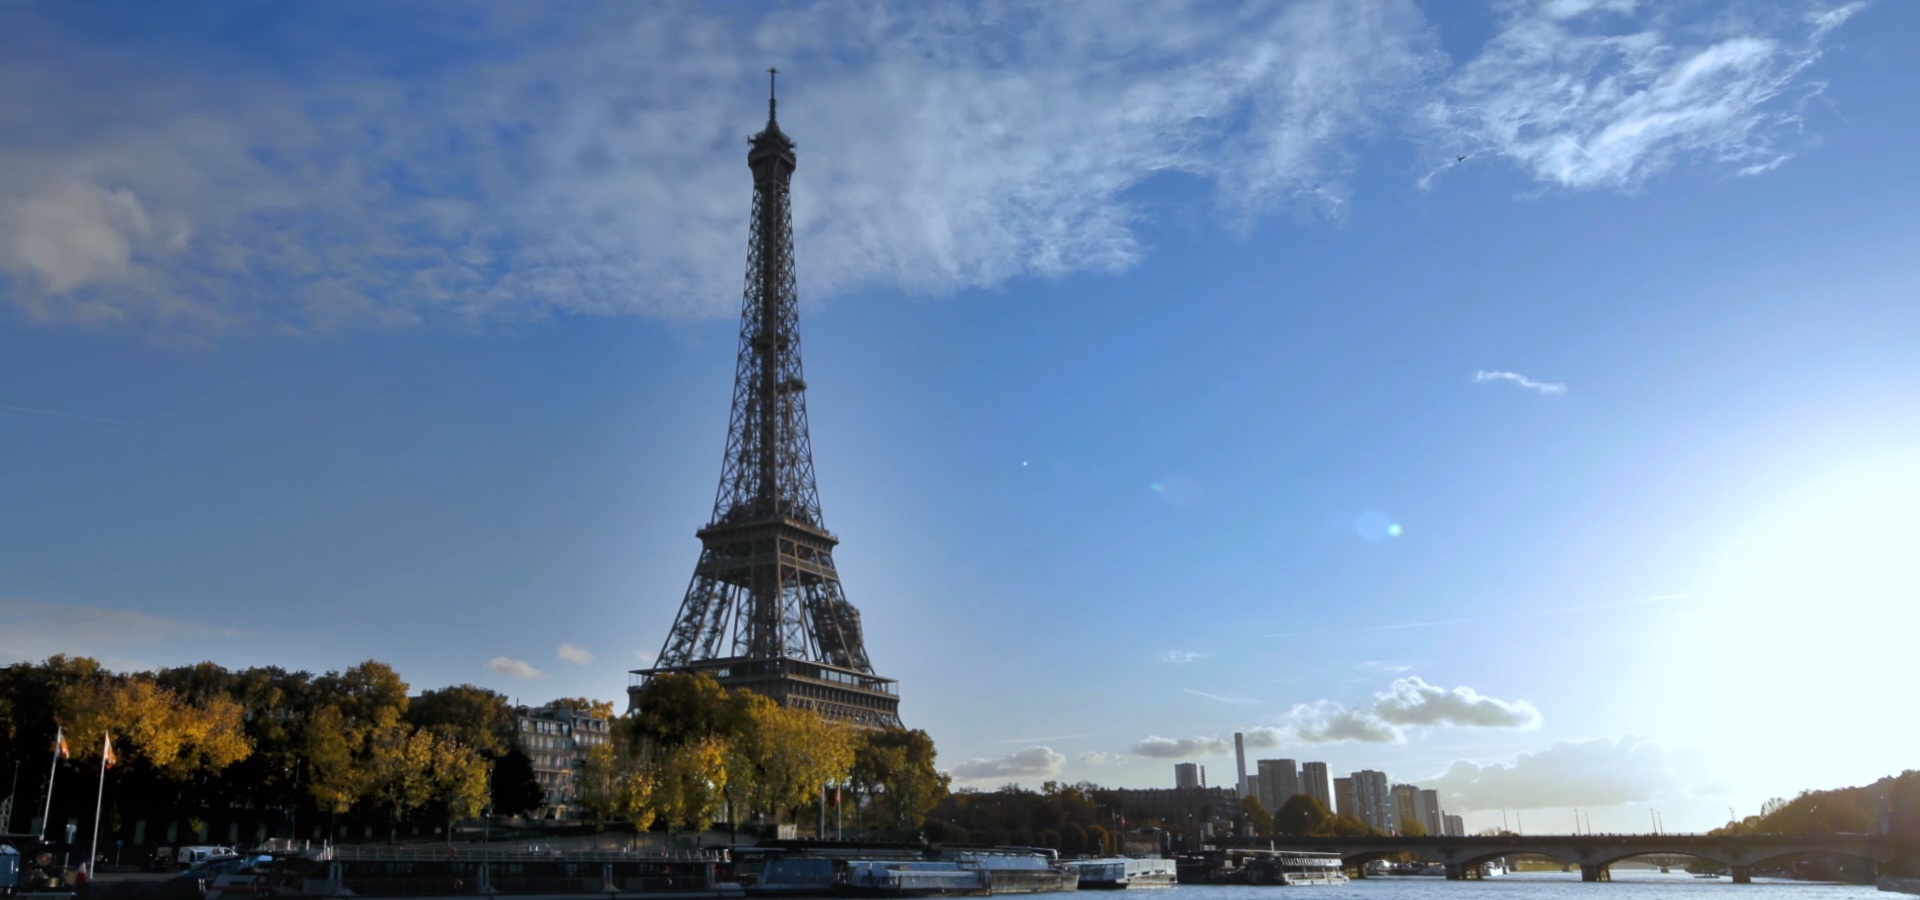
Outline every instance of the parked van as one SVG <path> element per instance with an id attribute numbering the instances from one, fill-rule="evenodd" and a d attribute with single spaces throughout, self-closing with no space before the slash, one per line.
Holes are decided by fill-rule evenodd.
<path id="1" fill-rule="evenodd" d="M 217 857 L 238 856 L 237 851 L 231 847 L 208 845 L 196 845 L 194 846 L 184 846 L 178 849 L 175 859 L 177 865 L 184 868 L 189 867 Z"/>

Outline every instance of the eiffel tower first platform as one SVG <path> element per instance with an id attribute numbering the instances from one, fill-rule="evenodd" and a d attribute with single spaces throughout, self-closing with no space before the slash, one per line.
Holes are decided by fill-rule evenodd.
<path id="1" fill-rule="evenodd" d="M 705 672 L 727 687 L 753 690 L 789 707 L 812 709 L 827 717 L 873 727 L 899 726 L 897 682 L 875 675 L 864 645 L 859 613 L 846 599 L 831 554 L 838 540 L 822 523 L 811 453 L 800 352 L 790 196 L 796 144 L 777 126 L 775 99 L 770 95 L 767 126 L 750 140 L 748 164 L 753 176 L 753 206 L 736 375 L 725 455 L 711 523 L 697 532 L 703 548 L 683 602 L 653 668 L 632 671 L 630 710 L 637 709 L 640 688 L 653 676 L 668 673 Z"/>

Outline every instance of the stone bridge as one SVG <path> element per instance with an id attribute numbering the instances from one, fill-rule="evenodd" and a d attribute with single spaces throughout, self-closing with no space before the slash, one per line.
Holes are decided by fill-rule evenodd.
<path id="1" fill-rule="evenodd" d="M 1861 834 L 1720 836 L 1686 835 L 1560 835 L 1516 836 L 1239 839 L 1218 844 L 1221 848 L 1272 849 L 1339 853 L 1347 865 L 1359 867 L 1369 860 L 1405 853 L 1444 864 L 1449 880 L 1478 878 L 1478 864 L 1502 857 L 1532 853 L 1580 865 L 1583 881 L 1610 881 L 1609 865 L 1620 860 L 1644 855 L 1669 854 L 1697 857 L 1726 867 L 1736 883 L 1750 883 L 1752 866 L 1812 854 L 1828 854 L 1866 861 L 1877 868 L 1900 858 L 1913 857 L 1915 848 L 1886 836 Z"/>

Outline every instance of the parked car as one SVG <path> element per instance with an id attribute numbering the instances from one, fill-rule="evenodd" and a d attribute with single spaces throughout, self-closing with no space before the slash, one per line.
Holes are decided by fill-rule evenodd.
<path id="1" fill-rule="evenodd" d="M 199 900 L 205 896 L 208 888 L 219 875 L 236 871 L 245 865 L 247 859 L 238 855 L 224 855 L 203 860 L 165 881 L 162 886 L 162 896 L 170 900 Z"/>

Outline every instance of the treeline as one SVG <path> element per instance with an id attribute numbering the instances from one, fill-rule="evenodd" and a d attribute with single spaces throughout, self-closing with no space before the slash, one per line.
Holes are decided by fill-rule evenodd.
<path id="1" fill-rule="evenodd" d="M 1048 781 L 1037 792 L 1012 784 L 993 792 L 958 791 L 934 808 L 928 817 L 926 836 L 933 841 L 1050 847 L 1068 854 L 1122 853 L 1116 834 L 1155 827 L 1179 833 L 1194 826 L 1190 821 L 1164 821 L 1129 805 L 1126 792 L 1087 782 L 1071 784 Z M 1245 829 L 1261 837 L 1286 835 L 1337 836 L 1370 836 L 1378 833 L 1356 817 L 1334 814 L 1315 798 L 1297 794 L 1271 814 L 1253 797 L 1244 798 L 1223 817 L 1236 834 Z"/>
<path id="2" fill-rule="evenodd" d="M 108 824 L 126 840 L 132 819 L 144 819 L 154 828 L 183 824 L 196 833 L 210 820 L 239 822 L 285 836 L 311 836 L 314 829 L 379 821 L 391 827 L 409 818 L 443 822 L 475 816 L 487 809 L 508 817 L 534 811 L 545 799 L 530 762 L 515 746 L 513 711 L 503 695 L 467 684 L 430 691 L 410 700 L 409 687 L 392 668 L 375 660 L 321 675 L 266 666 L 234 671 L 209 663 L 137 673 L 113 673 L 91 658 L 54 656 L 44 662 L 0 667 L 0 738 L 23 773 L 16 798 L 15 820 L 39 814 L 56 734 L 62 736 L 69 757 L 57 763 L 52 819 L 91 819 L 91 795 L 78 787 L 91 781 L 110 732 L 117 762 L 106 789 Z M 569 697 L 555 703 L 611 711 L 610 704 Z"/>
<path id="3" fill-rule="evenodd" d="M 70 756 L 58 762 L 51 821 L 91 820 L 94 776 L 109 731 L 117 761 L 108 782 L 102 838 L 150 845 L 199 837 L 246 842 L 261 834 L 290 837 L 367 837 L 378 824 L 390 836 L 405 822 L 445 825 L 480 815 L 515 816 L 540 810 L 546 800 L 530 760 L 517 745 L 513 709 L 502 694 L 469 685 L 430 690 L 410 699 L 408 685 L 390 666 L 373 660 L 323 676 L 266 666 L 232 671 L 211 663 L 138 673 L 113 673 L 92 659 L 55 656 L 43 662 L 0 667 L 0 745 L 21 766 L 13 818 L 18 829 L 39 814 L 56 734 L 62 735 Z M 821 784 L 845 784 L 856 820 L 910 829 L 946 792 L 946 778 L 934 770 L 932 740 L 920 731 L 859 732 L 742 692 L 728 692 L 705 676 L 656 678 L 645 691 L 645 714 L 613 720 L 611 741 L 591 749 L 577 781 L 576 805 L 595 818 L 628 820 L 638 827 L 706 828 L 718 818 L 776 821 L 816 798 Z M 612 719 L 612 703 L 563 697 L 550 703 Z"/>
<path id="4" fill-rule="evenodd" d="M 1908 770 L 1897 776 L 1889 776 L 1867 786 L 1803 792 L 1793 799 L 1773 798 L 1763 805 L 1761 812 L 1709 832 L 1714 835 L 1749 834 L 1873 833 L 1879 831 L 1883 814 L 1889 833 L 1920 842 L 1920 771 Z"/>
<path id="5" fill-rule="evenodd" d="M 704 830 L 723 820 L 734 826 L 782 822 L 829 803 L 842 804 L 835 812 L 845 826 L 909 831 L 918 828 L 928 810 L 948 795 L 949 778 L 935 769 L 935 747 L 923 730 L 853 728 L 806 710 L 783 707 L 756 693 L 725 689 L 705 674 L 655 676 L 639 692 L 636 715 L 615 722 L 612 742 L 596 751 L 583 771 L 581 803 L 597 817 L 628 819 L 639 830 L 660 823 L 674 829 Z"/>

